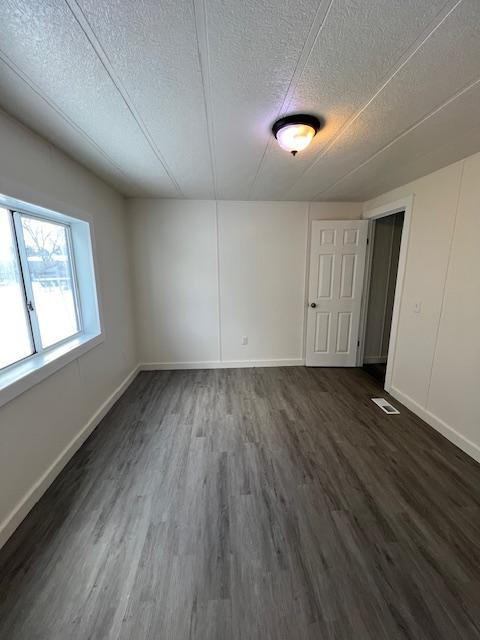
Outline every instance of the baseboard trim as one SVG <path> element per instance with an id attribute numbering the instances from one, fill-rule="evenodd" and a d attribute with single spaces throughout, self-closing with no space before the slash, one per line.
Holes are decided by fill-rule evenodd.
<path id="1" fill-rule="evenodd" d="M 93 431 L 110 409 L 125 391 L 139 372 L 141 368 L 137 365 L 99 408 L 81 430 L 64 449 L 0 525 L 0 548 L 4 545 L 13 533 L 73 456 Z"/>
<path id="2" fill-rule="evenodd" d="M 158 362 L 142 363 L 139 368 L 146 371 L 159 370 L 217 369 L 234 368 L 274 367 L 293 366 L 305 366 L 305 360 L 301 359 L 273 359 L 271 360 L 251 360 L 229 361 L 211 361 L 177 362 Z"/>
<path id="3" fill-rule="evenodd" d="M 476 444 L 458 432 L 457 430 L 423 407 L 407 395 L 396 388 L 392 387 L 389 392 L 390 394 L 423 420 L 467 454 L 478 462 L 480 462 L 480 447 Z"/>

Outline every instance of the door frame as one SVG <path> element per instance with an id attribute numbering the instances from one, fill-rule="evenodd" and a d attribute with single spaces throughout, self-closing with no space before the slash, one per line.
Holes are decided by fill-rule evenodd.
<path id="1" fill-rule="evenodd" d="M 375 220 L 404 211 L 404 216 L 397 273 L 394 301 L 392 316 L 384 387 L 387 392 L 391 391 L 394 362 L 396 354 L 398 326 L 401 305 L 404 287 L 404 280 L 409 242 L 411 218 L 413 207 L 414 193 L 403 198 L 371 209 L 364 210 L 361 218 L 369 221 L 367 252 L 365 270 L 363 292 L 361 306 L 359 336 L 360 343 L 357 355 L 357 366 L 362 366 L 364 361 L 366 325 L 373 253 L 373 240 Z"/>

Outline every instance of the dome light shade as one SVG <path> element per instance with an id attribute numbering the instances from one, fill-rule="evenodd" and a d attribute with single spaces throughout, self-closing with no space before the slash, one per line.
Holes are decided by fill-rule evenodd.
<path id="1" fill-rule="evenodd" d="M 308 146 L 320 128 L 320 120 L 314 116 L 303 114 L 298 114 L 285 117 L 275 122 L 272 128 L 272 131 L 280 146 L 295 156 L 298 151 L 301 151 Z"/>

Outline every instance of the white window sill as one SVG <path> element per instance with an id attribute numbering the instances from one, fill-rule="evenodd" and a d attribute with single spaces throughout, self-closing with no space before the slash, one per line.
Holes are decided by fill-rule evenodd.
<path id="1" fill-rule="evenodd" d="M 84 334 L 77 336 L 53 349 L 30 357 L 12 366 L 0 373 L 0 407 L 26 391 L 104 341 L 104 333 Z"/>

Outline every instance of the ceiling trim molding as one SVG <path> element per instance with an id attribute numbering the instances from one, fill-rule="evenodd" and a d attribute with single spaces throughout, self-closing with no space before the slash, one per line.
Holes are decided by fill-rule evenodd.
<path id="1" fill-rule="evenodd" d="M 180 197 L 185 197 L 179 184 L 169 166 L 165 158 L 156 144 L 147 126 L 135 105 L 127 90 L 121 81 L 104 49 L 82 9 L 79 5 L 76 0 L 65 0 L 65 4 L 67 5 L 76 21 L 90 44 L 127 108 L 154 154 L 162 165 L 166 173 Z"/>
<path id="2" fill-rule="evenodd" d="M 83 137 L 85 141 L 109 163 L 117 175 L 118 178 L 134 187 L 134 183 L 105 151 L 102 147 L 101 147 L 76 123 L 53 101 L 47 96 L 43 92 L 33 80 L 10 59 L 3 50 L 0 49 L 0 60 L 24 83 L 51 109 L 60 117 L 78 134 Z M 67 152 L 63 151 L 67 155 L 73 156 Z M 82 163 L 75 156 L 76 161 Z M 91 171 L 93 171 L 90 167 L 86 167 Z M 117 185 L 113 186 L 118 189 Z"/>
<path id="3" fill-rule="evenodd" d="M 207 10 L 205 0 L 192 0 L 194 15 L 196 38 L 198 56 L 202 81 L 204 109 L 207 127 L 211 171 L 213 184 L 214 198 L 216 200 L 218 196 L 216 166 L 215 142 L 214 129 L 214 114 L 212 94 L 211 77 L 210 59 L 208 35 Z"/>
<path id="4" fill-rule="evenodd" d="M 397 62 L 392 68 L 387 77 L 367 102 L 351 116 L 347 120 L 341 127 L 333 139 L 326 147 L 323 151 L 319 153 L 311 163 L 286 190 L 285 197 L 294 188 L 299 181 L 319 163 L 321 159 L 325 157 L 352 125 L 390 83 L 406 64 L 411 60 L 430 38 L 457 8 L 464 0 L 450 0 L 448 3 L 415 41 L 406 49 Z"/>
<path id="5" fill-rule="evenodd" d="M 480 84 L 480 78 L 477 79 L 459 91 L 453 96 L 443 103 L 405 130 L 359 165 L 345 174 L 340 178 L 326 188 L 317 193 L 314 197 L 313 201 L 332 190 L 340 183 L 355 173 L 373 160 L 387 150 L 430 118 L 435 115 L 479 84 Z"/>

